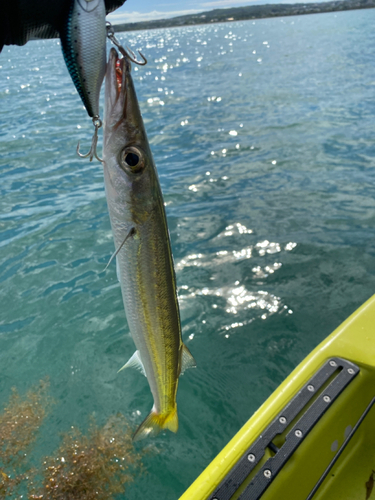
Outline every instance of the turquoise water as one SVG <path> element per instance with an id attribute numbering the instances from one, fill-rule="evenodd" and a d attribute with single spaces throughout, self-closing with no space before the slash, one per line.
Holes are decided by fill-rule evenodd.
<path id="1" fill-rule="evenodd" d="M 143 460 L 147 471 L 130 484 L 125 497 L 132 500 L 151 497 L 155 500 L 176 499 L 303 357 L 375 291 L 375 157 L 375 57 L 374 10 L 357 11 L 122 34 L 118 37 L 132 48 L 140 48 L 150 62 L 134 72 L 135 84 L 165 198 L 180 297 L 183 337 L 199 365 L 182 376 L 178 394 L 180 428 L 176 436 L 169 432 L 158 437 Z M 84 430 L 93 414 L 100 424 L 119 411 L 136 427 L 149 412 L 153 402 L 147 382 L 137 371 L 116 372 L 135 350 L 128 331 L 114 265 L 102 273 L 113 249 L 100 164 L 78 159 L 74 150 L 79 139 L 83 150 L 88 149 L 93 129 L 64 66 L 57 40 L 32 42 L 23 47 L 6 47 L 0 56 L 0 284 L 0 407 L 6 405 L 13 385 L 22 393 L 48 375 L 56 405 L 41 428 L 35 457 L 53 453 L 59 444 L 59 434 L 77 426 Z M 138 450 L 151 447 L 146 440 L 136 445 Z"/>

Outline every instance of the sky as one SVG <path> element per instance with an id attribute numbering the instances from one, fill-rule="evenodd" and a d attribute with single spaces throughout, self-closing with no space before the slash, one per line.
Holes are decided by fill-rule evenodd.
<path id="1" fill-rule="evenodd" d="M 135 22 L 166 18 L 189 14 L 194 14 L 199 12 L 221 8 L 271 3 L 305 3 L 307 0 L 158 0 L 127 0 L 124 5 L 108 16 L 107 19 L 114 24 L 130 22 Z"/>

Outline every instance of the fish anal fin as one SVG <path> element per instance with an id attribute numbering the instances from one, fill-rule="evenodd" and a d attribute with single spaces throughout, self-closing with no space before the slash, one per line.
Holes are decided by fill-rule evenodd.
<path id="1" fill-rule="evenodd" d="M 181 369 L 180 374 L 183 374 L 185 370 L 191 368 L 196 367 L 196 362 L 190 351 L 185 344 L 182 345 L 181 354 Z"/>
<path id="2" fill-rule="evenodd" d="M 178 431 L 178 423 L 177 404 L 174 409 L 168 416 L 165 421 L 163 428 L 166 428 L 175 433 Z"/>
<path id="3" fill-rule="evenodd" d="M 133 437 L 133 441 L 138 441 L 147 437 L 154 437 L 158 435 L 162 429 L 168 429 L 173 432 L 176 433 L 178 429 L 178 425 L 177 404 L 171 411 L 166 413 L 160 414 L 157 413 L 154 408 L 138 428 Z"/>
<path id="4" fill-rule="evenodd" d="M 140 371 L 143 375 L 147 377 L 138 349 L 131 357 L 127 362 L 118 372 L 122 371 L 123 369 L 130 368 L 134 368 Z"/>

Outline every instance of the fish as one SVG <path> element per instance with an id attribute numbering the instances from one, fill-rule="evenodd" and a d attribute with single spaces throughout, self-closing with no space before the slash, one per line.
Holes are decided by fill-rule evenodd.
<path id="1" fill-rule="evenodd" d="M 99 96 L 105 73 L 106 63 L 106 38 L 107 34 L 105 17 L 106 11 L 104 0 L 72 0 L 69 12 L 60 34 L 62 50 L 66 65 L 75 86 L 90 117 L 99 117 Z"/>
<path id="2" fill-rule="evenodd" d="M 154 401 L 152 409 L 135 433 L 133 439 L 137 440 L 156 435 L 164 428 L 177 433 L 178 423 L 176 398 L 179 376 L 185 369 L 196 366 L 194 358 L 182 340 L 179 307 L 171 246 L 161 187 L 143 122 L 131 74 L 130 58 L 122 51 L 124 57 L 120 59 L 116 49 L 112 48 L 109 54 L 105 79 L 105 99 L 103 145 L 103 164 L 105 189 L 115 247 L 117 274 L 120 283 L 125 311 L 130 332 L 137 350 L 123 368 L 136 367 L 146 375 Z"/>
<path id="3" fill-rule="evenodd" d="M 369 480 L 365 483 L 366 491 L 366 500 L 368 500 L 370 497 L 373 490 L 374 484 L 374 478 L 375 472 L 373 469 L 372 472 L 370 475 Z"/>

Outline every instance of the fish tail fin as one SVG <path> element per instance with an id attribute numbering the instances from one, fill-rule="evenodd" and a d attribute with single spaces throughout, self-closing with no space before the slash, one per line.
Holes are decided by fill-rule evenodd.
<path id="1" fill-rule="evenodd" d="M 178 425 L 177 404 L 171 411 L 167 413 L 159 414 L 153 409 L 150 413 L 138 428 L 133 436 L 133 441 L 137 441 L 145 438 L 149 436 L 153 437 L 159 434 L 162 429 L 168 429 L 176 433 L 178 429 Z"/>

